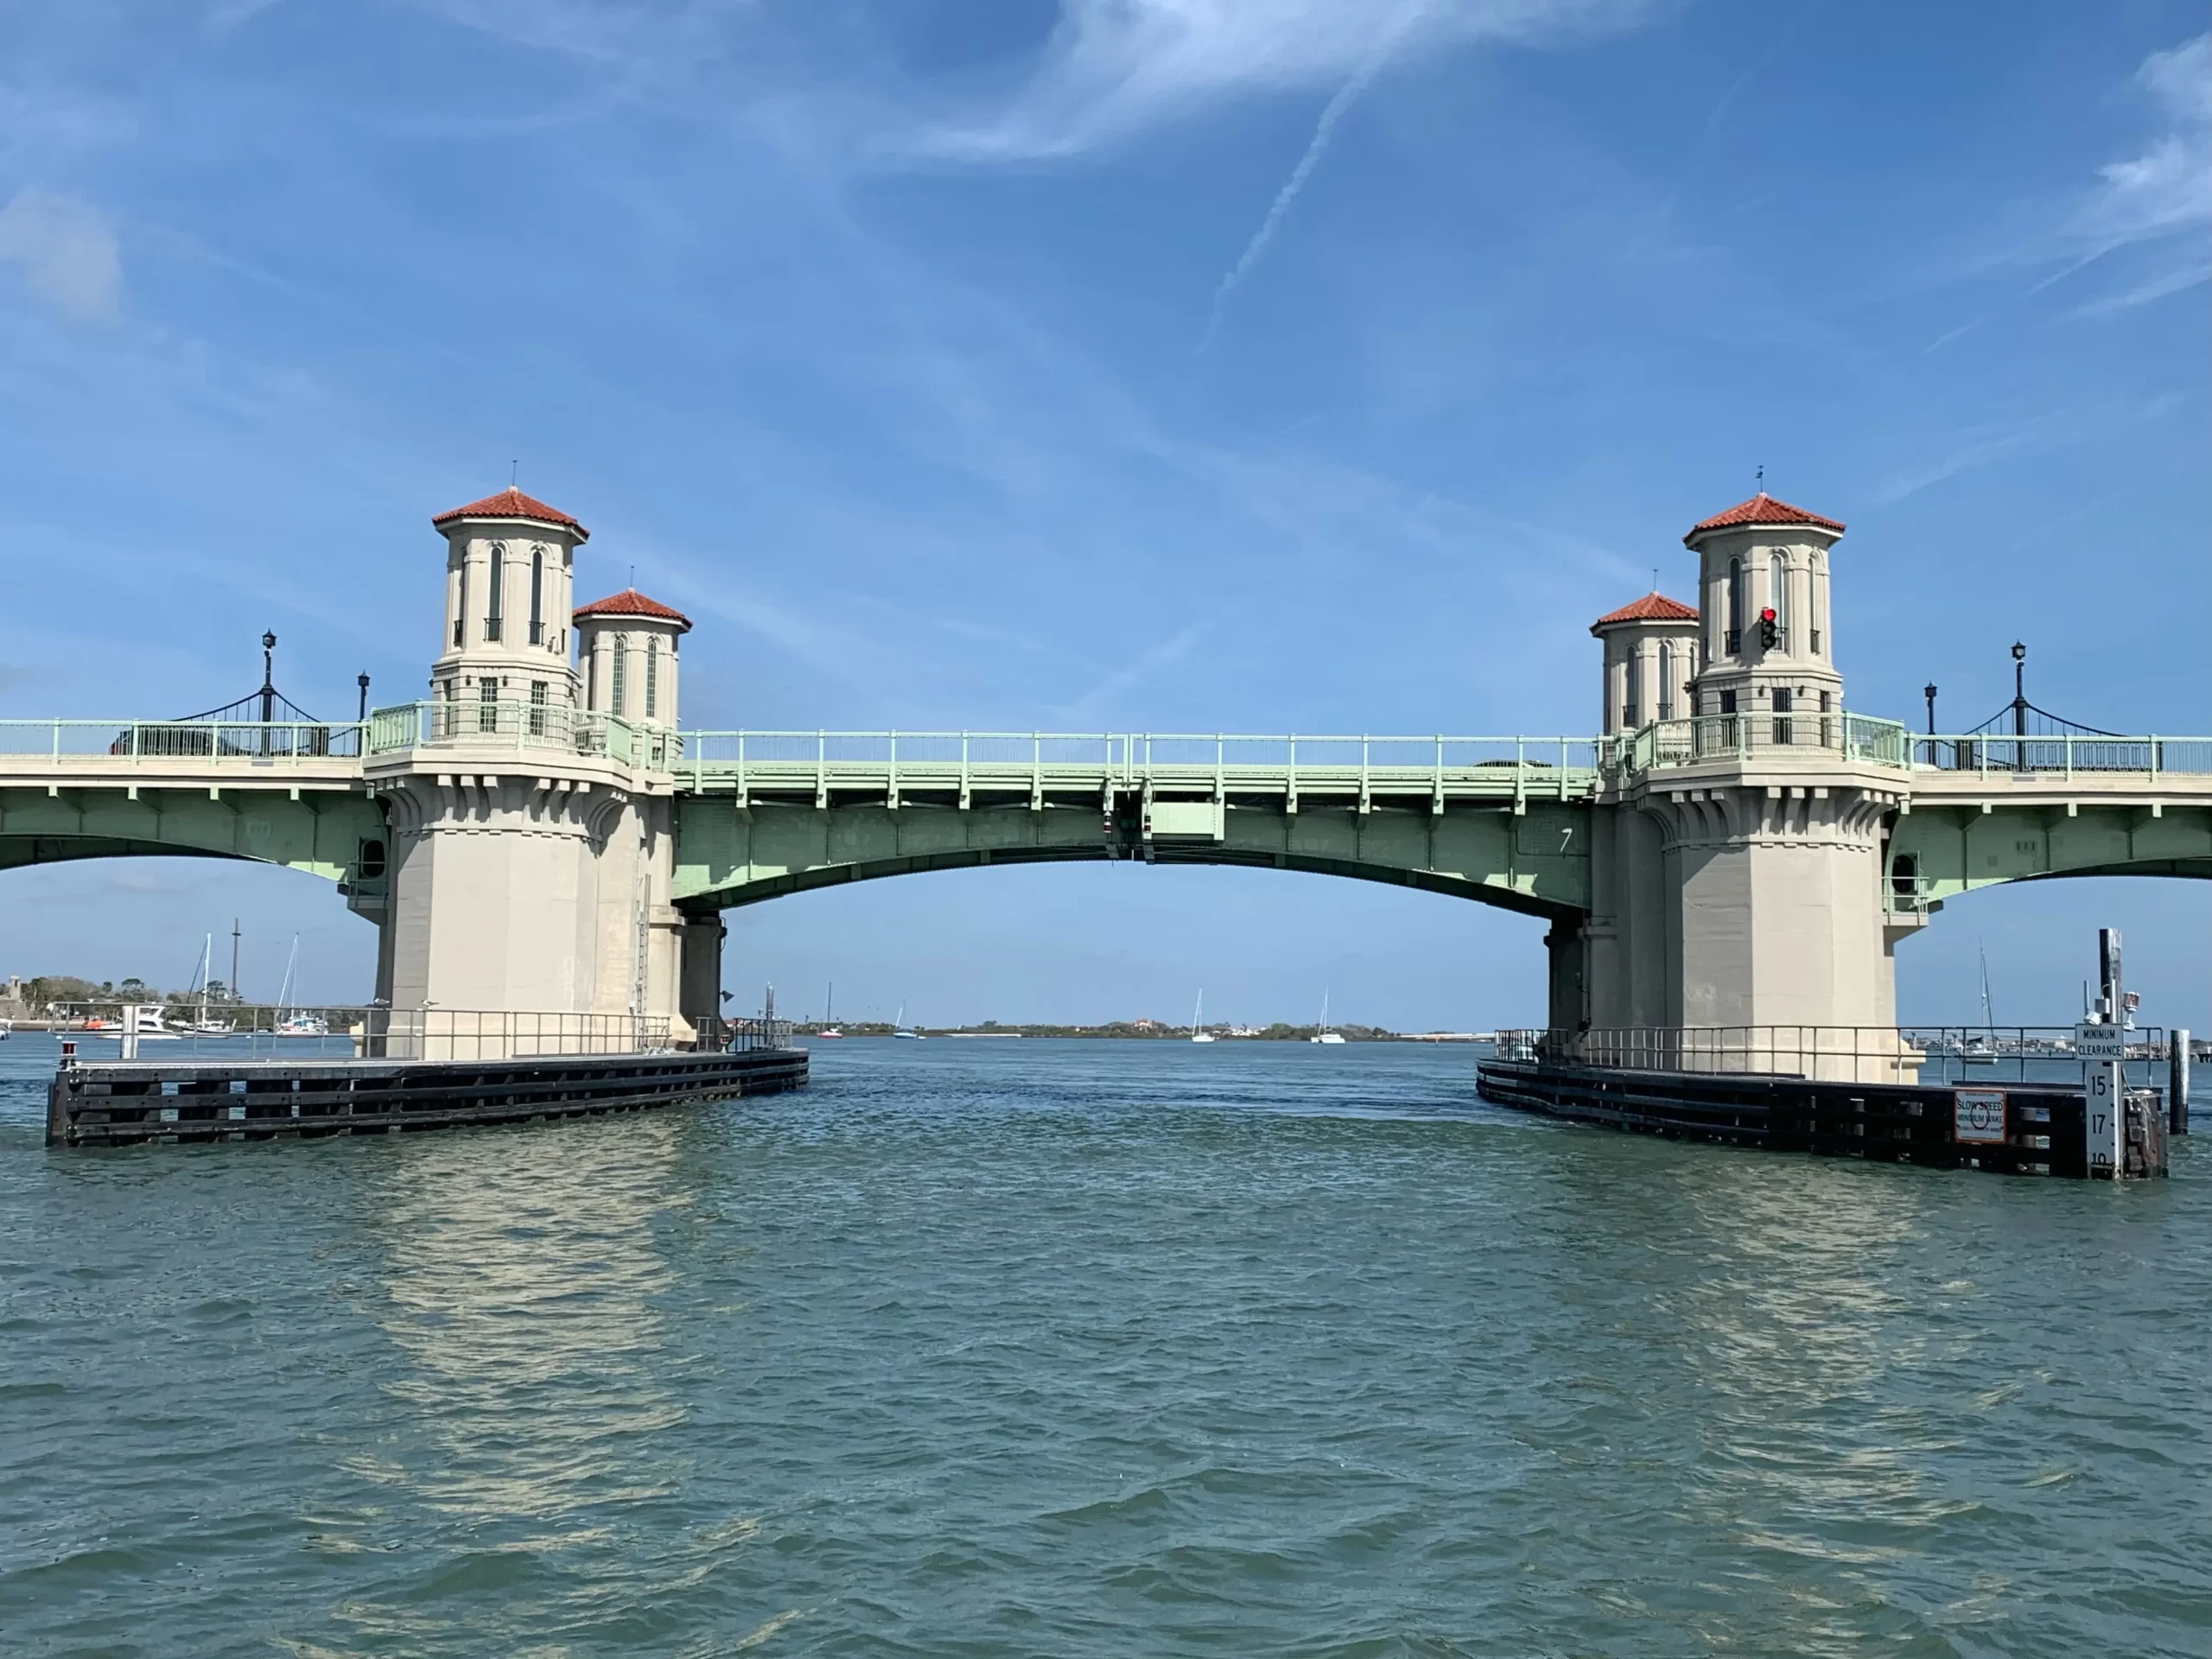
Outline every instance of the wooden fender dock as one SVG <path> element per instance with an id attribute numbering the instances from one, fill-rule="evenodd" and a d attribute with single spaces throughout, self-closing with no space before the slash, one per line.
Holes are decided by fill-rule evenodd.
<path id="1" fill-rule="evenodd" d="M 599 1115 L 781 1091 L 806 1083 L 810 1057 L 804 1048 L 764 1048 L 739 1052 L 590 1054 L 486 1060 L 273 1059 L 71 1062 L 57 1072 L 49 1090 L 46 1145 L 74 1147 L 376 1134 Z"/>
<path id="2" fill-rule="evenodd" d="M 1953 1168 L 2076 1179 L 2112 1175 L 2109 1165 L 2093 1170 L 2085 1142 L 2085 1101 L 2080 1090 L 2036 1082 L 1912 1084 L 1818 1080 L 1797 1076 L 1654 1071 L 1497 1060 L 1478 1067 L 1478 1090 L 1486 1101 L 1543 1115 L 1620 1130 L 1770 1149 Z M 2166 1120 L 2153 1090 L 2127 1090 L 2120 1174 L 2126 1179 L 2167 1173 Z"/>

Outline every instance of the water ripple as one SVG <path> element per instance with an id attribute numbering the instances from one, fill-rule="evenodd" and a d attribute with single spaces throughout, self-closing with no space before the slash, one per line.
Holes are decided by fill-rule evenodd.
<path id="1" fill-rule="evenodd" d="M 1774 1157 L 1561 1129 L 1481 1106 L 1465 1052 L 1285 1045 L 848 1044 L 824 1052 L 804 1094 L 614 1122 L 309 1144 L 49 1154 L 38 1147 L 41 1039 L 17 1038 L 0 1058 L 0 1647 L 22 1655 L 2183 1655 L 2212 1651 L 2212 1455 L 2202 1373 L 2212 1217 L 2193 1141 L 2169 1183 L 2121 1191 Z"/>

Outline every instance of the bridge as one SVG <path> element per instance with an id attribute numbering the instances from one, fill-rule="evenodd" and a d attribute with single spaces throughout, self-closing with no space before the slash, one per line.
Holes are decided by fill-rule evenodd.
<path id="1" fill-rule="evenodd" d="M 2212 876 L 2212 738 L 2024 731 L 1927 737 L 1845 709 L 1827 630 L 1827 555 L 1843 526 L 1761 495 L 1692 529 L 1704 608 L 1649 594 L 1592 625 L 1604 649 L 1604 729 L 1583 737 L 686 731 L 676 721 L 682 614 L 631 590 L 578 607 L 569 595 L 582 525 L 512 489 L 433 520 L 447 539 L 445 626 L 427 697 L 335 723 L 312 720 L 264 686 L 238 706 L 187 719 L 0 721 L 0 867 L 148 853 L 257 860 L 329 879 L 379 936 L 378 995 L 390 1006 L 621 1012 L 696 1020 L 719 1012 L 721 910 L 841 882 L 989 864 L 1118 859 L 1299 870 L 1406 886 L 1546 918 L 1554 1026 L 1894 1025 L 1891 952 L 1958 895 L 1996 883 L 2091 874 Z"/>

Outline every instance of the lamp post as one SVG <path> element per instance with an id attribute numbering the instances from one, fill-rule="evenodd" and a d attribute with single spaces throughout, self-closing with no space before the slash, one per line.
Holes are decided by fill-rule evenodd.
<path id="1" fill-rule="evenodd" d="M 2024 667 L 2026 648 L 2023 643 L 2016 641 L 2010 650 L 2015 664 L 2016 693 L 2013 706 L 2016 736 L 2024 736 L 2026 733 L 2026 716 L 2028 707 L 2024 692 Z"/>
<path id="2" fill-rule="evenodd" d="M 365 723 L 366 708 L 371 677 L 365 671 L 357 677 L 357 684 L 359 690 L 359 700 L 357 714 L 357 723 Z"/>
<path id="3" fill-rule="evenodd" d="M 1923 687 L 1927 709 L 1927 729 L 1931 737 L 1936 734 L 1936 722 L 1935 708 L 1938 688 L 1933 682 Z"/>

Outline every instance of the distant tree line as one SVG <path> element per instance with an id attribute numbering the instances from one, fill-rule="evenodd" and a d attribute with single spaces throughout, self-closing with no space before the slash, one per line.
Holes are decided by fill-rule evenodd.
<path id="1" fill-rule="evenodd" d="M 1120 1020 L 1095 1025 L 1066 1025 L 985 1021 L 976 1025 L 946 1027 L 913 1027 L 924 1036 L 943 1036 L 963 1033 L 1014 1037 L 1189 1040 L 1192 1028 L 1148 1020 Z M 1248 1029 L 1214 1024 L 1205 1027 L 1223 1040 L 1306 1040 L 1320 1034 L 1321 1027 L 1274 1022 L 1262 1028 Z M 1351 1041 L 1397 1040 L 1399 1033 L 1384 1028 L 1357 1024 L 1332 1024 L 1329 1028 Z M 890 1036 L 894 1029 L 889 1023 L 876 1021 L 838 1021 L 836 1027 L 849 1036 Z M 824 1028 L 821 1021 L 796 1021 L 794 1033 L 809 1036 Z"/>
<path id="2" fill-rule="evenodd" d="M 203 999 L 200 990 L 159 990 L 134 976 L 118 982 L 94 982 L 75 976 L 54 975 L 29 977 L 21 981 L 22 1005 L 41 1010 L 60 1005 L 82 1003 L 152 1004 L 172 1007 L 197 1006 Z M 204 1000 L 210 1004 L 233 1005 L 239 1001 L 222 981 L 209 981 Z"/>

